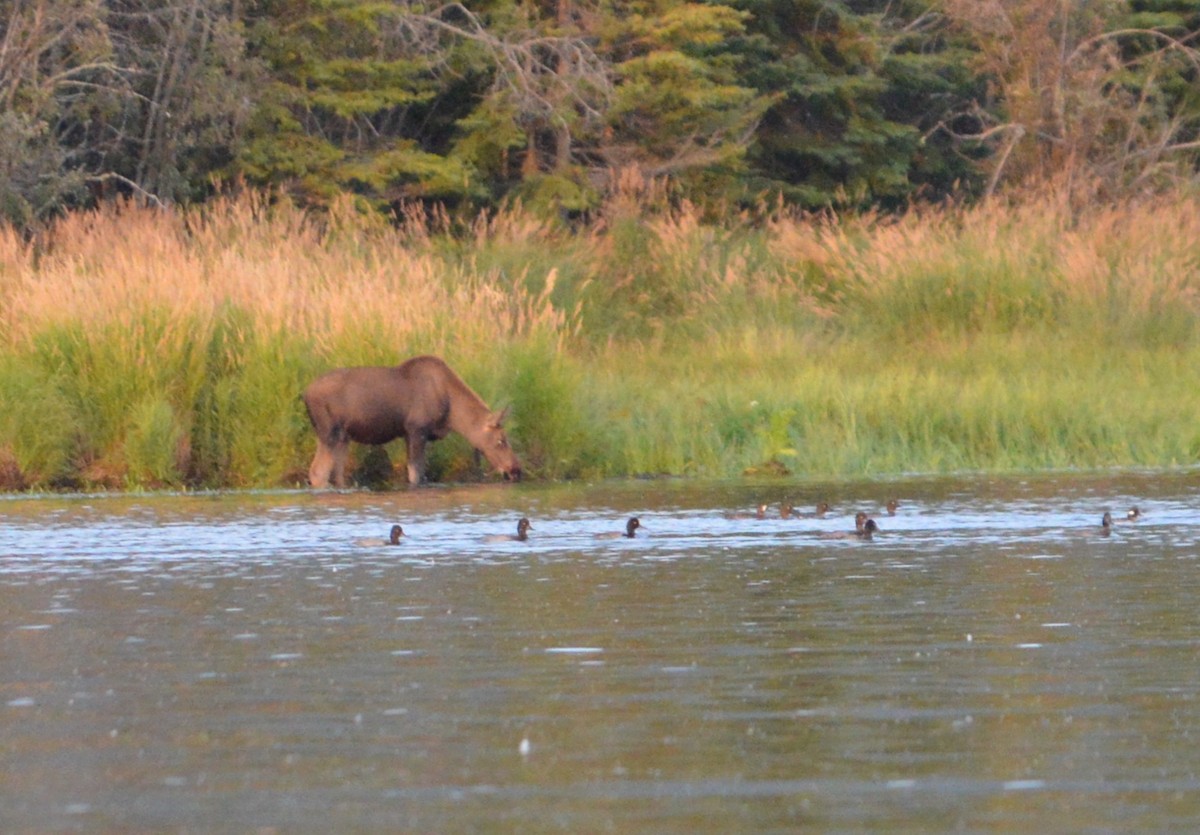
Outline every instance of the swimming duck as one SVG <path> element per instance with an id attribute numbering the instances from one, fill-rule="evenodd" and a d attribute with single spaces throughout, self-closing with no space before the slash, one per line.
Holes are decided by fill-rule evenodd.
<path id="1" fill-rule="evenodd" d="M 854 532 L 856 537 L 865 540 L 870 540 L 873 538 L 873 534 L 879 530 L 878 526 L 874 519 L 867 518 L 864 523 L 862 530 Z"/>
<path id="2" fill-rule="evenodd" d="M 484 541 L 489 542 L 524 541 L 528 540 L 528 531 L 533 530 L 528 518 L 522 517 L 517 524 L 517 534 L 513 535 L 505 534 L 496 534 L 485 537 Z"/>
<path id="3" fill-rule="evenodd" d="M 900 505 L 899 501 L 894 498 L 887 500 L 885 507 L 886 511 L 889 516 L 894 516 Z"/>
<path id="4" fill-rule="evenodd" d="M 403 529 L 398 523 L 391 527 L 389 534 L 389 538 L 385 540 L 373 539 L 367 539 L 357 540 L 356 544 L 362 546 L 393 546 L 401 544 L 401 539 L 404 535 Z"/>
<path id="5" fill-rule="evenodd" d="M 1120 521 L 1125 522 L 1135 522 L 1140 520 L 1142 514 L 1137 506 L 1133 506 Z"/>
<path id="6" fill-rule="evenodd" d="M 756 519 L 761 520 L 766 518 L 767 504 L 763 503 L 756 506 L 755 514 L 733 513 L 726 514 L 725 518 L 730 519 Z"/>
<path id="7" fill-rule="evenodd" d="M 847 531 L 822 534 L 823 538 L 844 539 L 856 538 L 861 540 L 868 541 L 873 539 L 873 534 L 879 530 L 878 526 L 874 519 L 866 517 L 859 528 L 858 526 L 855 531 Z"/>
<path id="8" fill-rule="evenodd" d="M 635 538 L 635 531 L 642 526 L 638 517 L 631 517 L 626 524 L 626 528 L 624 533 L 612 531 L 596 534 L 596 539 L 602 539 Z"/>
<path id="9" fill-rule="evenodd" d="M 860 511 L 855 515 L 855 531 L 832 532 L 822 533 L 820 538 L 833 539 L 844 539 L 853 537 L 868 540 L 872 538 L 873 533 L 879 530 L 876 522 L 864 512 Z"/>
<path id="10" fill-rule="evenodd" d="M 1111 534 L 1112 520 L 1111 513 L 1107 511 L 1103 515 L 1101 522 L 1101 528 L 1098 533 L 1102 536 L 1108 536 Z"/>
<path id="11" fill-rule="evenodd" d="M 794 506 L 790 503 L 781 503 L 780 508 L 780 518 L 786 520 L 794 517 Z"/>

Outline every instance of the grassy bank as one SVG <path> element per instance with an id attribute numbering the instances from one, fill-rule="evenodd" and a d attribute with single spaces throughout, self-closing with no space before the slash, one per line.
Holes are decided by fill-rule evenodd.
<path id="1" fill-rule="evenodd" d="M 614 201 L 587 230 L 568 230 L 514 211 L 462 229 L 437 218 L 416 218 L 396 228 L 345 209 L 319 220 L 251 196 L 182 214 L 130 207 L 68 217 L 33 244 L 0 229 L 0 487 L 274 486 L 301 482 L 314 444 L 298 395 L 307 381 L 332 365 L 391 363 L 418 352 L 441 353 L 493 405 L 512 403 L 514 441 L 532 474 L 545 478 L 622 476 L 649 473 L 720 476 L 787 471 L 820 477 L 923 471 L 1191 465 L 1200 457 L 1200 205 L 1195 197 L 1071 218 L 1042 203 L 837 221 L 783 216 L 707 225 L 692 210 L 654 211 L 633 199 Z M 448 441 L 433 447 L 432 474 L 465 478 L 473 466 L 465 444 Z"/>

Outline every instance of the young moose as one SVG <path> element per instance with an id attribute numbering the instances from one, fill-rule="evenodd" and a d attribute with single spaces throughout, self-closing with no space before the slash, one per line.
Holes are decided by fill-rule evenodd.
<path id="1" fill-rule="evenodd" d="M 440 357 L 420 355 L 394 367 L 356 367 L 336 369 L 319 377 L 306 388 L 303 398 L 318 440 L 317 450 L 310 468 L 309 481 L 313 487 L 327 487 L 331 476 L 338 487 L 345 487 L 345 467 L 350 441 L 373 445 L 386 443 L 398 437 L 406 437 L 408 458 L 407 469 L 409 483 L 416 486 L 424 480 L 426 442 L 443 438 L 452 430 L 462 435 L 507 478 L 520 479 L 521 468 L 501 426 L 507 409 L 497 415 Z"/>

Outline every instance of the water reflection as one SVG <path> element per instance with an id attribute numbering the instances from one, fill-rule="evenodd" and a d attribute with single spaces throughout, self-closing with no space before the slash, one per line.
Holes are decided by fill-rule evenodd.
<path id="1" fill-rule="evenodd" d="M 0 693 L 7 766 L 0 787 L 0 829 L 304 829 L 730 831 L 798 829 L 1020 829 L 1188 831 L 1200 818 L 1197 581 L 1197 474 L 1181 473 L 1059 479 L 918 480 L 840 485 L 625 484 L 443 489 L 380 495 L 284 493 L 169 497 L 16 498 L 0 500 Z M 822 499 L 835 506 L 826 519 L 725 519 L 726 511 L 788 501 L 808 510 Z M 883 531 L 871 542 L 823 539 L 822 533 L 852 528 L 854 510 L 873 511 Z M 1101 512 L 1137 504 L 1145 518 L 1094 537 Z M 509 532 L 523 514 L 535 522 L 528 542 L 482 543 L 487 534 Z M 645 525 L 634 539 L 596 540 L 633 514 Z M 402 545 L 364 548 L 356 540 L 385 536 L 396 521 L 406 529 Z M 881 508 L 892 496 L 903 504 L 895 517 Z"/>

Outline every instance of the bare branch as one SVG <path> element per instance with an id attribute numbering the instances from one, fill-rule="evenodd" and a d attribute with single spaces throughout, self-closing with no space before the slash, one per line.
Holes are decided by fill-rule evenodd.
<path id="1" fill-rule="evenodd" d="M 101 183 L 111 181 L 119 182 L 134 191 L 147 201 L 159 208 L 167 208 L 167 204 L 156 195 L 148 191 L 132 180 L 117 173 L 110 172 L 102 174 L 94 175 L 87 178 L 89 182 Z"/>
<path id="2" fill-rule="evenodd" d="M 408 11 L 402 22 L 412 36 L 412 43 L 431 49 L 437 47 L 429 33 L 434 31 L 471 41 L 486 49 L 496 66 L 495 88 L 508 95 L 521 113 L 536 119 L 556 122 L 564 128 L 568 125 L 566 106 L 570 106 L 573 116 L 595 121 L 600 120 L 612 95 L 613 81 L 609 64 L 595 53 L 585 37 L 541 34 L 533 30 L 515 30 L 506 38 L 498 36 L 486 28 L 478 16 L 456 1 L 427 12 Z"/>

